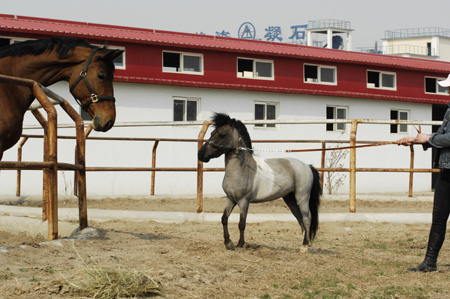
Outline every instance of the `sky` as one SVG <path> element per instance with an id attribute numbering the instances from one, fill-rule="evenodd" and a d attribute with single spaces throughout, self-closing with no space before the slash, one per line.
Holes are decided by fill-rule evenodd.
<path id="1" fill-rule="evenodd" d="M 450 0 L 419 1 L 415 0 L 315 0 L 229 0 L 225 1 L 205 0 L 129 0 L 116 1 L 108 0 L 82 0 L 72 1 L 50 0 L 1 0 L 0 14 L 7 14 L 114 25 L 192 33 L 203 33 L 211 35 L 224 31 L 229 33 L 229 37 L 238 37 L 239 27 L 245 22 L 251 22 L 256 30 L 256 37 L 263 40 L 268 27 L 280 27 L 283 42 L 287 42 L 292 34 L 292 26 L 307 24 L 308 21 L 329 19 L 347 21 L 351 23 L 353 51 L 360 47 L 373 47 L 377 41 L 380 46 L 385 30 L 433 27 L 450 29 Z"/>

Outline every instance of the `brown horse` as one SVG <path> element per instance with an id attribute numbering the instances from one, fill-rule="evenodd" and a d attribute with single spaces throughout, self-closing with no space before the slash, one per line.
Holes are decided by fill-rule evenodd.
<path id="1" fill-rule="evenodd" d="M 45 86 L 64 80 L 69 82 L 70 91 L 80 106 L 92 117 L 94 130 L 106 132 L 114 125 L 116 113 L 115 108 L 115 99 L 113 95 L 113 81 L 114 67 L 113 60 L 124 51 L 96 47 L 81 39 L 62 37 L 53 37 L 46 39 L 27 41 L 0 48 L 0 74 L 34 80 Z M 4 151 L 12 147 L 19 139 L 22 133 L 23 119 L 26 111 L 34 99 L 33 93 L 29 88 L 13 84 L 0 83 L 0 161 Z"/>

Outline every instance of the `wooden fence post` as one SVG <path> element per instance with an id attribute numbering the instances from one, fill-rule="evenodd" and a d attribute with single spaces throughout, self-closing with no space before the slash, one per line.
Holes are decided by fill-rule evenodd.
<path id="1" fill-rule="evenodd" d="M 160 141 L 159 139 L 156 139 L 152 151 L 152 168 L 156 168 L 156 152 L 158 145 Z M 155 181 L 156 171 L 152 171 L 151 178 L 151 195 L 154 195 L 155 193 Z"/>
<path id="2" fill-rule="evenodd" d="M 353 147 L 356 146 L 356 136 L 358 121 L 355 119 L 353 119 L 351 125 L 350 141 L 350 145 L 352 148 L 350 150 L 350 180 L 349 184 L 350 190 L 350 197 L 349 210 L 352 214 L 356 212 L 356 148 Z"/>
<path id="3" fill-rule="evenodd" d="M 197 213 L 201 213 L 203 209 L 203 164 L 204 163 L 199 160 L 198 159 L 197 166 Z M 211 124 L 211 122 L 206 120 L 203 124 L 201 131 L 199 132 L 198 139 L 198 151 L 203 145 L 203 140 L 208 128 Z"/>

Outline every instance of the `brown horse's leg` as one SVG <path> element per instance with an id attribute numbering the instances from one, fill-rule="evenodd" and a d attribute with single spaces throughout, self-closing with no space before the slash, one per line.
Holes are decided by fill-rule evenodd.
<path id="1" fill-rule="evenodd" d="M 226 204 L 223 215 L 222 216 L 222 220 L 221 220 L 223 227 L 224 239 L 224 243 L 227 250 L 234 250 L 235 248 L 233 243 L 230 239 L 230 236 L 228 228 L 228 219 L 232 211 L 236 204 L 228 198 L 227 199 Z"/>

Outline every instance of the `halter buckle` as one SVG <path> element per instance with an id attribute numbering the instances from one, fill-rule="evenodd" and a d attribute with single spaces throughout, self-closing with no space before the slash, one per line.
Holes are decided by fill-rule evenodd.
<path id="1" fill-rule="evenodd" d="M 80 72 L 80 76 L 81 78 L 85 78 L 87 75 L 87 71 L 84 70 Z"/>
<path id="2" fill-rule="evenodd" d="M 93 93 L 92 92 L 90 99 L 92 102 L 93 103 L 95 103 L 99 101 L 98 95 L 97 95 Z"/>

